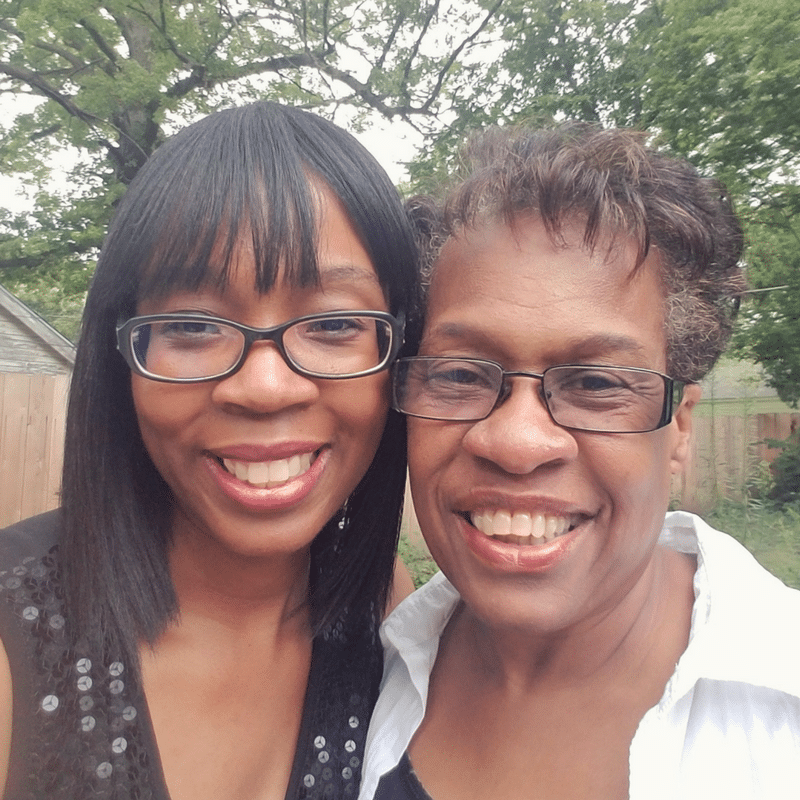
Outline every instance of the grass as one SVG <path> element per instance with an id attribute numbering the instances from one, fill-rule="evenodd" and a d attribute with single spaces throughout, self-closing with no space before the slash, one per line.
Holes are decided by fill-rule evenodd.
<path id="1" fill-rule="evenodd" d="M 437 572 L 438 568 L 426 549 L 418 529 L 411 530 L 409 525 L 404 522 L 401 532 L 398 548 L 399 555 L 409 570 L 416 588 L 418 588 L 425 583 Z"/>
<path id="2" fill-rule="evenodd" d="M 763 566 L 790 586 L 800 589 L 800 506 L 786 505 L 781 511 L 754 502 L 740 503 L 725 501 L 703 517 L 712 526 L 730 534 L 748 548 Z M 406 522 L 403 526 L 399 548 L 400 555 L 408 567 L 417 588 L 426 582 L 438 569 L 425 548 L 421 535 L 413 523 Z"/>
<path id="3" fill-rule="evenodd" d="M 785 505 L 781 511 L 755 502 L 743 503 L 723 502 L 704 517 L 709 524 L 730 534 L 744 545 L 766 569 L 790 586 L 800 589 L 800 505 Z"/>

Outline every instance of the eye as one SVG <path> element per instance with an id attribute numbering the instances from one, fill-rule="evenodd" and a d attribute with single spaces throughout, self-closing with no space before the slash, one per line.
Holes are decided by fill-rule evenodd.
<path id="1" fill-rule="evenodd" d="M 578 380 L 575 383 L 575 388 L 589 392 L 599 392 L 625 388 L 618 378 L 605 373 L 588 373 L 579 376 Z"/>
<path id="2" fill-rule="evenodd" d="M 223 332 L 218 324 L 203 320 L 182 320 L 165 322 L 155 326 L 155 335 L 167 337 L 176 337 L 195 338 L 205 336 L 214 336 L 219 335 Z"/>
<path id="3" fill-rule="evenodd" d="M 554 374 L 549 375 L 555 380 L 550 390 L 554 392 L 570 394 L 597 394 L 630 391 L 630 387 L 619 372 L 584 368 L 578 369 L 560 370 Z"/>
<path id="4" fill-rule="evenodd" d="M 154 351 L 159 352 L 166 349 L 188 351 L 207 350 L 211 348 L 227 347 L 231 341 L 240 341 L 241 335 L 234 329 L 211 320 L 202 318 L 185 318 L 149 323 L 141 326 L 135 331 L 133 344 L 138 349 L 144 350 L 149 349 L 151 359 Z"/>
<path id="5" fill-rule="evenodd" d="M 326 318 L 298 324 L 296 331 L 302 337 L 322 339 L 326 340 L 331 339 L 345 338 L 363 333 L 367 330 L 369 320 L 356 317 L 335 317 L 333 318 Z"/>
<path id="6" fill-rule="evenodd" d="M 465 362 L 457 362 L 453 363 L 441 362 L 432 366 L 427 375 L 427 382 L 434 385 L 438 384 L 444 387 L 471 389 L 478 389 L 493 386 L 493 382 L 485 370 L 476 365 L 472 365 Z"/>

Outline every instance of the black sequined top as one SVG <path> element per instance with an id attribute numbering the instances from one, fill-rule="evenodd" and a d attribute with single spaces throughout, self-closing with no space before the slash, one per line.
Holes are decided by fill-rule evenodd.
<path id="1" fill-rule="evenodd" d="M 12 744 L 5 800 L 170 800 L 138 671 L 120 659 L 107 658 L 85 645 L 73 644 L 67 636 L 56 537 L 58 512 L 47 513 L 0 531 L 0 637 L 9 656 L 14 692 Z M 286 796 L 287 800 L 357 797 L 367 726 L 376 697 L 382 669 L 382 654 L 375 630 L 348 636 L 341 624 L 332 626 L 314 641 L 310 676 L 294 764 Z"/>

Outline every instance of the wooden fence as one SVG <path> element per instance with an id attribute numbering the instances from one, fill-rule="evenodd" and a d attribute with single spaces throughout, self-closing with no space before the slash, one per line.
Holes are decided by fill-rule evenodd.
<path id="1" fill-rule="evenodd" d="M 0 373 L 0 527 L 58 506 L 63 452 L 64 425 L 69 382 L 69 374 L 53 375 L 10 373 Z"/>
<path id="2" fill-rule="evenodd" d="M 800 412 L 793 413 L 785 410 L 765 413 L 752 413 L 755 409 L 743 411 L 740 405 L 713 404 L 709 407 L 698 406 L 693 419 L 694 435 L 692 456 L 686 472 L 672 484 L 675 503 L 682 508 L 702 513 L 710 509 L 722 498 L 743 499 L 748 485 L 758 484 L 769 464 L 782 450 L 768 446 L 767 440 L 785 440 L 800 429 Z"/>

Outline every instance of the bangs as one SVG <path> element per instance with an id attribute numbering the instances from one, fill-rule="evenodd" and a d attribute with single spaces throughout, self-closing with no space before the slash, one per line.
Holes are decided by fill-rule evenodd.
<path id="1" fill-rule="evenodd" d="M 299 209 L 288 207 L 289 198 L 267 201 L 263 188 L 249 196 L 229 201 L 220 208 L 213 208 L 203 217 L 187 214 L 185 205 L 177 207 L 166 221 L 159 225 L 160 231 L 151 225 L 153 241 L 149 249 L 149 256 L 137 265 L 137 300 L 162 297 L 176 291 L 196 291 L 207 286 L 222 291 L 228 284 L 239 254 L 243 248 L 251 250 L 255 267 L 253 282 L 256 293 L 266 294 L 273 288 L 279 273 L 289 285 L 299 287 L 317 284 L 319 279 L 317 252 L 318 211 L 309 186 L 309 202 Z M 299 198 L 294 192 L 290 200 L 296 204 Z"/>
<path id="2" fill-rule="evenodd" d="M 128 230 L 113 242 L 123 243 L 127 252 L 118 256 L 128 263 L 125 272 L 134 280 L 136 299 L 163 296 L 178 289 L 192 291 L 204 286 L 225 287 L 229 281 L 232 264 L 241 245 L 251 246 L 255 262 L 254 289 L 263 294 L 271 290 L 280 271 L 291 285 L 306 286 L 318 282 L 317 252 L 318 210 L 317 189 L 290 137 L 269 130 L 282 120 L 266 117 L 240 119 L 224 115 L 208 117 L 204 125 L 192 126 L 163 145 L 152 158 L 134 191 L 129 190 L 130 203 L 121 216 Z M 265 142 L 271 150 L 265 158 Z"/>

